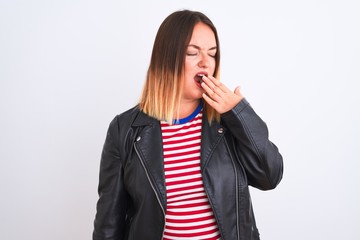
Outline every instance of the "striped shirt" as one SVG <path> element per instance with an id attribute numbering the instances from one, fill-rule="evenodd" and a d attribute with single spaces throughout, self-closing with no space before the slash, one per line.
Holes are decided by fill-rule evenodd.
<path id="1" fill-rule="evenodd" d="M 220 233 L 212 210 L 205 192 L 200 167 L 200 151 L 201 135 L 202 109 L 198 108 L 193 114 L 192 118 L 187 120 L 185 123 L 181 123 L 170 125 L 163 121 L 161 123 L 164 154 L 164 163 L 166 187 L 167 199 L 166 220 L 163 240 L 170 240 L 177 239 L 216 240 L 220 239 Z"/>

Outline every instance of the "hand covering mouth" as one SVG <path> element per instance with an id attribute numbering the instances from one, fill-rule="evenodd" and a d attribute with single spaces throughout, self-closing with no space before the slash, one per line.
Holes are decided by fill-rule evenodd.
<path id="1" fill-rule="evenodd" d="M 203 82 L 202 78 L 204 77 L 202 76 L 207 76 L 207 74 L 205 73 L 199 73 L 195 75 L 194 80 L 199 83 L 201 84 Z"/>

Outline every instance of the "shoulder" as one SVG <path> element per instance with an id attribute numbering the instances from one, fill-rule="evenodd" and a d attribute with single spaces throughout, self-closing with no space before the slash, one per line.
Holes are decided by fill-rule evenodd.
<path id="1" fill-rule="evenodd" d="M 121 135 L 121 132 L 131 127 L 132 123 L 137 116 L 140 112 L 140 109 L 136 106 L 135 106 L 117 115 L 110 121 L 108 132 L 112 134 L 113 135 Z"/>
<path id="2" fill-rule="evenodd" d="M 121 126 L 122 125 L 131 123 L 133 119 L 135 119 L 140 112 L 140 110 L 137 105 L 123 112 L 116 115 L 112 120 L 110 124 L 111 125 L 117 125 Z"/>
<path id="3" fill-rule="evenodd" d="M 109 129 L 113 131 L 118 131 L 119 133 L 123 131 L 127 131 L 132 128 L 135 128 L 148 125 L 153 125 L 159 122 L 159 120 L 155 120 L 157 119 L 151 117 L 140 110 L 140 109 L 137 105 L 132 108 L 131 108 L 126 111 L 115 116 L 113 120 L 111 121 Z"/>

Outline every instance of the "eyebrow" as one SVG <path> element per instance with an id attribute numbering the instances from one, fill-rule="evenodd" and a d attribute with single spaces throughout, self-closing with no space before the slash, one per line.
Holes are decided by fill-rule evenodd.
<path id="1" fill-rule="evenodd" d="M 202 49 L 198 46 L 193 44 L 189 44 L 188 47 L 193 47 L 199 50 L 200 50 Z M 216 50 L 217 48 L 217 46 L 215 46 L 210 48 L 209 47 L 208 51 L 211 50 Z"/>

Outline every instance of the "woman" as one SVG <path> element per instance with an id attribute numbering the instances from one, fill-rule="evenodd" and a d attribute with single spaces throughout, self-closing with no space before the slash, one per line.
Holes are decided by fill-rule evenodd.
<path id="1" fill-rule="evenodd" d="M 282 158 L 276 146 L 268 140 L 268 133 L 266 125 L 256 114 L 237 88 L 232 93 L 219 79 L 220 52 L 217 31 L 211 21 L 202 13 L 185 10 L 172 13 L 166 18 L 159 28 L 155 41 L 145 84 L 139 105 L 119 115 L 111 122 L 103 149 L 100 168 L 99 195 L 93 240 L 122 240 L 201 239 L 244 240 L 259 239 L 259 235 L 255 222 L 248 185 L 264 190 L 275 188 L 282 178 Z"/>

